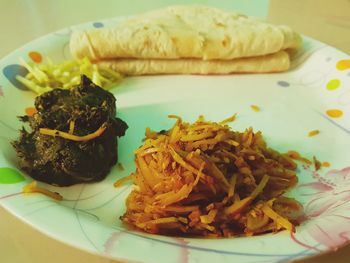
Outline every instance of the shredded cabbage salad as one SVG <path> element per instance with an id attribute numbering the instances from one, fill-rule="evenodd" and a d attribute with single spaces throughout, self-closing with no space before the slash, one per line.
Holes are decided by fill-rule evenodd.
<path id="1" fill-rule="evenodd" d="M 47 63 L 38 65 L 33 62 L 26 62 L 21 58 L 19 63 L 28 70 L 28 74 L 24 77 L 19 75 L 16 76 L 16 79 L 32 91 L 40 95 L 41 94 L 57 88 L 65 89 L 69 89 L 80 83 L 80 79 L 83 74 L 92 80 L 93 83 L 107 90 L 117 83 L 122 79 L 122 75 L 107 68 L 102 68 L 92 63 L 86 58 L 75 60 L 70 60 L 55 64 L 50 58 L 46 58 Z"/>

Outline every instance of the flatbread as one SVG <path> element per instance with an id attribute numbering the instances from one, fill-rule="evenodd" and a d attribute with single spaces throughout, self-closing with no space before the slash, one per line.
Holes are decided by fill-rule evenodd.
<path id="1" fill-rule="evenodd" d="M 212 60 L 190 59 L 125 59 L 103 60 L 96 63 L 102 67 L 106 67 L 126 75 L 143 75 L 166 74 L 201 74 L 205 75 L 210 74 L 250 73 L 261 73 L 278 72 L 288 70 L 290 63 L 289 56 L 284 50 L 273 54 L 263 56 L 246 58 L 241 58 L 230 60 Z"/>
<path id="2" fill-rule="evenodd" d="M 278 26 L 259 21 L 241 14 L 223 11 L 215 8 L 200 6 L 175 6 L 133 17 L 111 28 L 93 29 L 75 32 L 71 35 L 70 47 L 72 55 L 77 58 L 87 57 L 93 61 L 122 58 L 133 59 L 177 59 L 181 58 L 207 60 L 231 60 L 239 58 L 263 56 L 269 54 L 273 54 L 283 50 L 296 49 L 301 46 L 301 39 L 299 35 L 287 26 Z M 196 62 L 189 60 L 189 64 L 194 63 L 200 64 L 199 68 L 206 67 L 204 62 Z M 143 63 L 151 65 L 152 61 Z M 172 65 L 178 62 L 168 62 Z M 137 61 L 130 61 L 131 65 Z"/>

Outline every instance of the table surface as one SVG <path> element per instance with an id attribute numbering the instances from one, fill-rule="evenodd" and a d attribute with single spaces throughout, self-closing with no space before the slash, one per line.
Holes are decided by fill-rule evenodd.
<path id="1" fill-rule="evenodd" d="M 0 31 L 2 35 L 0 50 L 0 58 L 24 44 L 40 36 L 61 28 L 71 25 L 116 16 L 134 14 L 169 5 L 188 3 L 199 3 L 214 6 L 228 10 L 237 10 L 247 14 L 264 18 L 273 23 L 289 25 L 301 33 L 313 37 L 350 54 L 350 0 L 306 0 L 302 1 L 288 0 L 223 0 L 219 1 L 213 0 L 191 1 L 155 0 L 128 0 L 126 5 L 124 0 L 76 0 L 72 1 L 66 0 L 57 1 L 53 0 L 10 0 L 1 2 L 0 15 Z M 90 254 L 66 245 L 50 238 L 25 224 L 5 210 L 0 206 L 0 262 L 35 263 L 47 262 L 54 263 L 63 262 L 67 263 L 76 262 L 102 263 L 115 261 Z M 338 263 L 349 262 L 350 254 L 350 247 L 345 247 L 335 252 L 302 261 L 304 263 L 322 263 L 329 262 Z"/>

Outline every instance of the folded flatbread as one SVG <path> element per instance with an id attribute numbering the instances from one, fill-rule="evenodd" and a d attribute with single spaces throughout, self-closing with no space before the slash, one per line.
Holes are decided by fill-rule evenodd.
<path id="1" fill-rule="evenodd" d="M 128 75 L 161 74 L 227 74 L 237 72 L 275 72 L 288 70 L 290 64 L 288 52 L 301 46 L 301 36 L 288 27 L 272 25 L 241 14 L 228 12 L 213 8 L 201 6 L 174 6 L 133 17 L 111 28 L 92 29 L 83 31 L 74 32 L 71 37 L 70 46 L 72 55 L 77 58 L 87 57 L 94 62 Z"/>

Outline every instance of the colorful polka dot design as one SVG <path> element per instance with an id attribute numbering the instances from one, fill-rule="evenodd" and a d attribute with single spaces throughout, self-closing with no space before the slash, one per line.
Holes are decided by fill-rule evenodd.
<path id="1" fill-rule="evenodd" d="M 326 87 L 327 91 L 333 91 L 337 90 L 342 87 L 341 86 L 341 81 L 338 79 L 332 79 L 327 82 Z M 345 91 L 345 92 L 339 95 L 337 100 L 339 104 L 344 105 L 350 105 L 350 91 Z M 343 117 L 344 113 L 342 110 L 334 108 L 335 109 L 327 109 L 325 112 L 328 117 L 333 118 L 339 118 Z M 350 60 L 339 60 L 336 64 L 336 69 L 341 71 L 345 70 L 350 69 Z M 292 84 L 289 82 L 283 80 L 279 80 L 278 82 L 277 80 L 277 85 L 281 87 L 288 87 Z M 306 85 L 312 84 L 314 82 L 313 77 L 307 76 L 311 79 L 303 80 L 302 79 L 301 84 Z M 332 60 L 329 56 L 326 60 L 328 62 Z M 346 75 L 350 76 L 350 72 Z"/>
<path id="2" fill-rule="evenodd" d="M 282 87 L 289 87 L 290 85 L 290 83 L 286 81 L 278 81 L 277 84 L 278 85 Z"/>
<path id="3" fill-rule="evenodd" d="M 316 76 L 318 80 L 320 73 L 314 72 L 314 77 L 311 73 L 306 77 L 307 79 L 302 78 L 299 83 L 294 83 L 298 85 L 310 86 L 317 83 L 317 87 L 322 81 L 315 83 Z M 326 109 L 325 114 L 329 117 L 334 119 L 338 119 L 343 117 L 344 113 L 341 109 L 334 108 L 332 109 Z M 338 79 L 332 79 L 327 82 L 325 88 L 329 91 L 334 91 L 340 89 L 342 82 Z M 346 91 L 341 94 L 337 97 L 337 102 L 342 105 L 350 105 L 350 91 Z M 336 69 L 340 71 L 350 69 L 350 60 L 339 60 L 336 64 Z M 291 86 L 290 82 L 282 80 L 277 81 L 277 85 L 284 88 Z M 327 56 L 326 61 L 328 62 L 333 59 Z M 350 76 L 350 72 L 346 75 Z"/>
<path id="4" fill-rule="evenodd" d="M 331 91 L 335 90 L 339 88 L 341 83 L 339 79 L 333 79 L 329 81 L 326 86 L 327 90 Z"/>
<path id="5" fill-rule="evenodd" d="M 29 107 L 25 109 L 25 111 L 26 115 L 30 117 L 34 115 L 37 111 L 36 108 L 32 107 Z"/>
<path id="6" fill-rule="evenodd" d="M 25 91 L 29 89 L 26 87 L 16 79 L 16 76 L 19 75 L 24 77 L 24 76 L 28 74 L 28 70 L 24 67 L 18 64 L 10 64 L 3 68 L 3 73 L 4 75 L 12 85 L 21 90 L 23 90 Z"/>
<path id="7" fill-rule="evenodd" d="M 331 91 L 337 90 L 342 87 L 341 86 L 341 81 L 338 79 L 330 79 L 326 85 L 326 90 Z M 349 105 L 350 103 L 350 91 L 345 91 L 337 97 L 337 102 L 342 105 Z M 326 115 L 331 118 L 339 118 L 343 117 L 344 113 L 342 110 L 338 109 L 329 109 L 327 110 L 326 111 Z M 340 71 L 350 69 L 350 61 L 349 59 L 345 59 L 343 60 L 339 60 L 336 64 L 336 69 Z"/>
<path id="8" fill-rule="evenodd" d="M 350 69 L 350 59 L 346 60 L 341 60 L 337 62 L 336 67 L 339 70 L 345 70 Z"/>
<path id="9" fill-rule="evenodd" d="M 39 52 L 35 51 L 32 51 L 28 53 L 28 55 L 31 59 L 33 62 L 37 63 L 41 63 L 42 61 L 42 56 Z"/>
<path id="10" fill-rule="evenodd" d="M 16 170 L 12 168 L 5 167 L 1 167 L 3 168 L 0 168 L 0 184 L 15 184 L 20 182 L 25 181 L 25 178 Z"/>
<path id="11" fill-rule="evenodd" d="M 343 116 L 343 111 L 338 109 L 330 109 L 326 111 L 326 113 L 329 117 L 334 118 L 339 118 Z"/>
<path id="12" fill-rule="evenodd" d="M 101 28 L 104 27 L 104 24 L 100 22 L 94 22 L 93 25 L 93 27 L 97 28 Z"/>
<path id="13" fill-rule="evenodd" d="M 24 86 L 21 82 L 19 82 L 16 78 L 17 75 L 23 76 L 23 77 L 28 74 L 28 70 L 24 67 L 22 65 L 16 64 L 12 64 L 3 68 L 3 73 L 6 78 L 10 81 L 12 85 L 21 90 L 28 90 L 28 88 Z M 42 62 L 43 58 L 42 54 L 37 51 L 30 51 L 27 55 L 33 62 L 38 64 Z M 2 93 L 3 94 L 0 86 L 0 97 Z"/>

